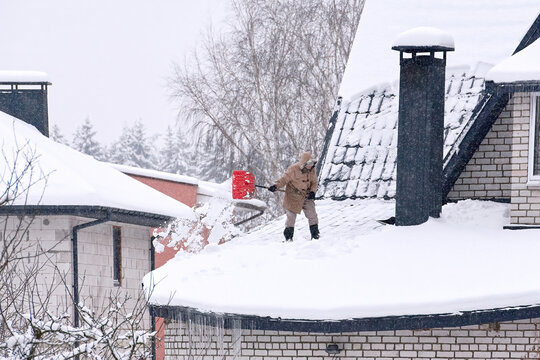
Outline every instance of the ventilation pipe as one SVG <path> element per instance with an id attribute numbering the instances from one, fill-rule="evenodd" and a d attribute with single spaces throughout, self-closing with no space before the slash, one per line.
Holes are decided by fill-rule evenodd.
<path id="1" fill-rule="evenodd" d="M 401 226 L 417 225 L 426 222 L 429 217 L 439 217 L 442 206 L 442 181 L 443 159 L 445 80 L 446 52 L 454 50 L 454 41 L 450 34 L 434 28 L 423 27 L 411 29 L 399 35 L 392 48 L 400 52 L 400 73 L 397 168 L 396 205 L 396 225 Z"/>

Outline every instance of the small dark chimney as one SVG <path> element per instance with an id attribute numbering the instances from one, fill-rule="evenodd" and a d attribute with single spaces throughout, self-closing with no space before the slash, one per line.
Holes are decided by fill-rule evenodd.
<path id="1" fill-rule="evenodd" d="M 43 73 L 33 72 L 0 72 L 0 111 L 4 112 L 28 123 L 36 127 L 45 136 L 49 137 L 47 87 L 52 84 L 46 80 L 47 75 Z"/>
<path id="2" fill-rule="evenodd" d="M 434 28 L 416 28 L 401 34 L 392 48 L 400 52 L 400 72 L 397 171 L 396 204 L 396 225 L 401 226 L 416 225 L 426 222 L 429 217 L 439 217 L 442 206 L 442 186 L 445 82 L 446 52 L 455 50 L 452 36 Z"/>

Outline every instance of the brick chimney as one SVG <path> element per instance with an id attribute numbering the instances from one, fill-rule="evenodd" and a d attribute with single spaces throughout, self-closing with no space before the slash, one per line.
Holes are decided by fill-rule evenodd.
<path id="1" fill-rule="evenodd" d="M 434 28 L 423 27 L 409 30 L 399 35 L 392 48 L 400 52 L 400 76 L 398 130 L 397 176 L 396 197 L 396 225 L 401 226 L 417 225 L 426 222 L 429 217 L 439 217 L 442 206 L 442 187 L 445 81 L 446 53 L 454 50 L 454 41 L 449 34 Z"/>
<path id="2" fill-rule="evenodd" d="M 0 71 L 0 111 L 4 112 L 28 123 L 36 127 L 44 136 L 49 136 L 48 114 L 47 87 L 52 84 L 48 81 L 48 75 L 42 72 L 20 71 Z"/>

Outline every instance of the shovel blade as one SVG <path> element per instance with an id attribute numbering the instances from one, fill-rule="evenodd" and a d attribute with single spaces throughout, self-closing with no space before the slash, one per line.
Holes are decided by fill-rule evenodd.
<path id="1" fill-rule="evenodd" d="M 256 194 L 256 184 L 254 175 L 251 172 L 238 170 L 234 170 L 232 178 L 232 195 L 233 199 L 249 199 L 253 198 Z"/>

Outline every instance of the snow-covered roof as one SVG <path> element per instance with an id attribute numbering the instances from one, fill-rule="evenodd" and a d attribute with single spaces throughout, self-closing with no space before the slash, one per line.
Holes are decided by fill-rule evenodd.
<path id="1" fill-rule="evenodd" d="M 486 75 L 486 80 L 490 80 L 496 83 L 509 83 L 533 81 L 540 81 L 540 39 L 537 40 L 524 49 L 502 61 L 492 68 Z"/>
<path id="2" fill-rule="evenodd" d="M 495 64 L 501 61 L 512 54 L 539 13 L 540 7 L 538 0 L 496 0 L 482 1 L 460 0 L 444 1 L 422 0 L 366 0 L 354 42 L 343 77 L 339 93 L 347 101 L 355 94 L 380 82 L 392 82 L 399 77 L 399 54 L 391 49 L 393 43 L 399 34 L 414 27 L 425 26 L 435 27 L 451 34 L 455 41 L 455 52 L 449 53 L 447 59 L 448 66 L 470 65 L 480 61 Z"/>
<path id="3" fill-rule="evenodd" d="M 384 226 L 376 220 L 386 219 L 394 214 L 394 201 L 386 199 L 395 196 L 395 167 L 398 107 L 398 88 L 383 81 L 395 81 L 399 75 L 399 57 L 390 49 L 397 34 L 414 26 L 434 26 L 453 34 L 457 52 L 448 55 L 449 65 L 477 63 L 480 59 L 495 64 L 511 54 L 540 10 L 538 0 L 490 0 L 489 4 L 467 0 L 440 1 L 424 0 L 367 0 L 340 92 L 347 100 L 338 115 L 320 176 L 319 196 L 346 199 L 340 202 L 329 199 L 317 201 L 321 240 L 310 241 L 305 219 L 298 219 L 293 243 L 282 243 L 283 218 L 259 230 L 220 246 L 209 246 L 198 254 L 182 254 L 144 279 L 146 290 L 155 282 L 151 303 L 210 312 L 270 318 L 276 325 L 285 319 L 297 319 L 295 325 L 287 329 L 296 331 L 308 320 L 333 320 L 333 324 L 354 319 L 376 320 L 381 317 L 432 314 L 446 317 L 466 312 L 534 306 L 540 310 L 540 274 L 535 268 L 535 255 L 540 249 L 538 230 L 518 231 L 502 230 L 508 219 L 509 204 L 504 204 L 469 200 L 444 206 L 441 217 L 418 226 L 404 227 Z M 485 74 L 490 66 L 482 62 L 475 67 L 447 68 L 445 112 L 445 165 L 474 122 L 476 107 L 484 102 Z"/>
<path id="4" fill-rule="evenodd" d="M 170 173 L 154 170 L 141 168 L 130 166 L 122 165 L 118 164 L 108 163 L 108 164 L 122 173 L 163 180 L 179 183 L 187 184 L 192 185 L 199 185 L 199 180 L 193 177 L 177 174 Z"/>
<path id="5" fill-rule="evenodd" d="M 285 319 L 330 320 L 423 314 L 445 314 L 476 310 L 540 304 L 540 273 L 536 268 L 536 255 L 540 250 L 540 244 L 536 239 L 540 230 L 514 231 L 501 229 L 508 219 L 509 204 L 469 200 L 443 206 L 441 219 L 431 219 L 423 225 L 407 227 L 382 226 L 376 219 L 383 219 L 394 213 L 394 201 L 371 200 L 317 201 L 317 208 L 320 216 L 321 240 L 308 242 L 308 229 L 304 226 L 295 229 L 295 242 L 282 244 L 282 224 L 274 224 L 222 245 L 209 246 L 198 254 L 182 253 L 144 279 L 147 286 L 151 280 L 158 284 L 153 290 L 151 302 L 171 306 L 179 305 L 207 312 L 263 316 Z"/>
<path id="6" fill-rule="evenodd" d="M 10 205 L 43 206 L 98 206 L 173 217 L 195 219 L 193 211 L 185 205 L 125 175 L 108 165 L 61 144 L 57 143 L 42 135 L 35 127 L 0 111 L 0 148 L 3 158 L 0 164 L 0 179 L 1 189 L 6 187 L 13 175 L 21 176 L 22 180 L 18 188 L 10 190 Z M 13 196 L 18 192 L 18 198 Z"/>
<path id="7" fill-rule="evenodd" d="M 401 47 L 399 48 L 408 47 L 433 47 L 451 49 L 453 50 L 455 46 L 453 37 L 449 33 L 433 27 L 415 27 L 399 34 L 391 47 Z"/>
<path id="8" fill-rule="evenodd" d="M 38 71 L 0 71 L 0 83 L 49 83 L 50 81 L 49 75 L 47 73 Z"/>
<path id="9" fill-rule="evenodd" d="M 392 198 L 395 194 L 397 143 L 398 95 L 397 85 L 381 84 L 359 94 L 340 110 L 321 173 L 318 195 L 337 199 L 374 197 L 383 198 Z M 478 103 L 485 85 L 484 75 L 491 65 L 480 63 L 471 69 L 467 67 L 448 68 L 446 72 L 445 123 L 445 142 L 444 155 L 446 156 L 454 143 L 472 117 L 474 108 Z"/>

